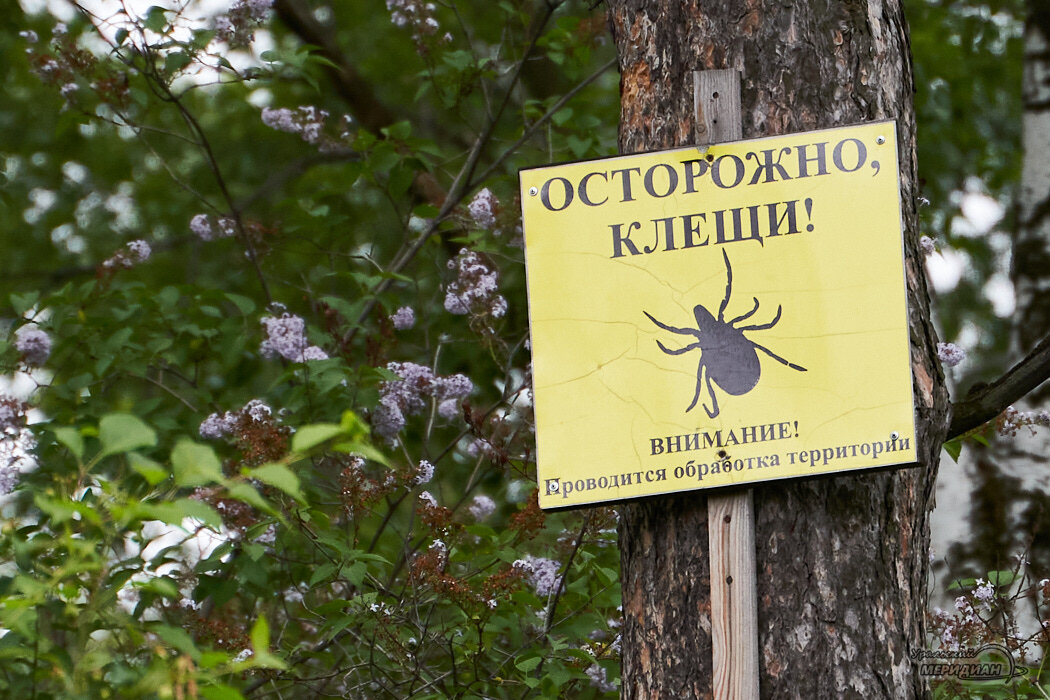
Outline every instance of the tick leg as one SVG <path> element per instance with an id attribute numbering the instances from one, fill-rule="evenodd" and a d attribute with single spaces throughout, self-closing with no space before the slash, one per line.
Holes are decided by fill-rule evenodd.
<path id="1" fill-rule="evenodd" d="M 643 310 L 643 312 L 654 324 L 663 329 L 681 335 L 690 335 L 699 339 L 701 336 L 699 329 L 685 328 L 681 328 L 670 326 L 659 321 L 650 314 Z"/>
<path id="2" fill-rule="evenodd" d="M 756 349 L 760 350 L 779 362 L 789 367 L 798 371 L 807 371 L 807 369 L 799 365 L 795 364 L 776 354 L 761 345 L 752 342 L 752 344 Z"/>
<path id="3" fill-rule="evenodd" d="M 753 297 L 754 305 L 750 311 L 743 315 L 731 320 L 727 325 L 733 326 L 737 323 L 746 319 L 749 318 L 756 313 L 759 307 L 759 303 L 757 299 Z"/>
<path id="4" fill-rule="evenodd" d="M 676 350 L 669 349 L 658 340 L 657 339 L 657 344 L 664 353 L 671 355 L 680 355 L 693 350 L 701 348 L 701 344 L 697 342 Z"/>
<path id="5" fill-rule="evenodd" d="M 722 250 L 727 273 L 727 284 L 724 298 L 719 308 L 718 319 L 719 322 L 724 322 L 724 313 L 730 299 L 732 286 L 732 272 L 729 260 L 724 248 Z"/>
<path id="6" fill-rule="evenodd" d="M 709 371 L 706 376 L 706 386 L 712 402 L 713 408 L 708 410 L 705 404 L 704 408 L 710 418 L 716 417 L 719 413 L 719 409 L 716 396 L 711 381 Z"/>
<path id="7" fill-rule="evenodd" d="M 742 331 L 759 330 L 763 330 L 771 328 L 777 324 L 781 317 L 782 311 L 782 306 L 778 305 L 778 309 L 773 320 L 765 324 L 753 325 L 736 329 Z"/>
<path id="8" fill-rule="evenodd" d="M 702 359 L 697 369 L 697 381 L 696 388 L 693 399 L 689 406 L 687 407 L 686 412 L 687 414 L 697 404 L 703 385 L 703 378 L 705 375 L 705 371 L 706 367 Z"/>

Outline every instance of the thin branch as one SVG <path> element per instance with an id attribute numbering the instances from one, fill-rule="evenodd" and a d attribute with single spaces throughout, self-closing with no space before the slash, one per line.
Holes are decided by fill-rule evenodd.
<path id="1" fill-rule="evenodd" d="M 356 121 L 370 132 L 378 134 L 382 128 L 396 122 L 396 117 L 378 98 L 368 81 L 364 79 L 340 48 L 335 33 L 316 20 L 309 6 L 298 0 L 278 0 L 274 4 L 274 10 L 282 22 L 305 43 L 319 48 L 319 54 L 333 63 L 337 67 L 325 66 L 327 71 L 338 93 L 347 104 Z"/>
<path id="2" fill-rule="evenodd" d="M 1038 387 L 1050 377 L 1050 335 L 1048 335 L 1023 359 L 996 381 L 970 394 L 963 400 L 954 404 L 947 439 L 955 438 L 994 419 L 1011 405 Z"/>
<path id="3" fill-rule="evenodd" d="M 331 163 L 340 163 L 361 160 L 361 154 L 348 150 L 340 150 L 333 152 L 315 154 L 300 158 L 289 163 L 280 170 L 274 172 L 251 194 L 236 204 L 236 211 L 244 211 L 248 209 L 258 201 L 265 200 L 280 190 L 284 185 L 302 175 L 315 166 Z"/>
<path id="4" fill-rule="evenodd" d="M 471 188 L 475 185 L 484 181 L 527 141 L 574 97 L 608 70 L 617 64 L 618 59 L 614 58 L 600 67 L 593 73 L 574 87 L 561 98 L 540 118 L 531 124 L 523 133 L 521 137 L 510 146 L 484 171 L 471 184 Z"/>
<path id="5" fill-rule="evenodd" d="M 535 24 L 536 29 L 520 59 L 509 82 L 502 102 L 482 133 L 478 136 L 447 194 L 437 216 L 432 219 L 426 229 L 410 244 L 399 252 L 387 270 L 394 275 L 401 272 L 418 253 L 469 191 L 471 179 L 500 119 L 508 106 L 524 66 L 541 38 L 543 30 L 558 5 L 548 4 L 543 15 Z M 393 282 L 394 277 L 390 276 L 382 280 L 373 291 L 355 325 L 344 335 L 343 342 L 346 346 L 353 340 L 362 325 L 372 313 L 378 303 L 378 299 Z"/>

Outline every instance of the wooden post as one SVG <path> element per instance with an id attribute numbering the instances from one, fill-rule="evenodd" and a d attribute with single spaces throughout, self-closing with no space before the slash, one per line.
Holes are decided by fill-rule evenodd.
<path id="1" fill-rule="evenodd" d="M 748 700 L 759 696 L 758 636 L 755 543 L 755 524 L 752 489 L 710 495 L 708 502 L 708 524 L 711 590 L 711 610 L 713 657 L 713 692 L 716 699 Z M 697 145 L 704 145 L 742 139 L 740 89 L 740 74 L 734 70 L 694 71 L 694 106 Z"/>

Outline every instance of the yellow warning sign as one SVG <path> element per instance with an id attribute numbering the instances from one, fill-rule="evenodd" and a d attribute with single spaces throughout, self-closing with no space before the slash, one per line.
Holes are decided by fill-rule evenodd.
<path id="1" fill-rule="evenodd" d="M 523 170 L 520 175 L 529 295 L 540 504 L 547 509 L 726 485 L 910 463 L 916 460 L 895 123 L 881 122 L 851 127 Z"/>

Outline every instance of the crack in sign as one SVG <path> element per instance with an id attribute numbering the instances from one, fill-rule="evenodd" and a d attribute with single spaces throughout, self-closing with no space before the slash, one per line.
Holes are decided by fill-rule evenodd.
<path id="1" fill-rule="evenodd" d="M 739 396 L 748 393 L 757 385 L 761 375 L 761 366 L 758 355 L 759 350 L 786 366 L 797 371 L 806 372 L 806 368 L 791 362 L 745 336 L 743 332 L 770 329 L 779 322 L 782 312 L 780 304 L 773 320 L 767 323 L 744 326 L 735 325 L 752 317 L 760 309 L 757 298 L 753 297 L 754 305 L 750 311 L 727 322 L 724 317 L 732 292 L 732 271 L 728 255 L 722 250 L 727 278 L 726 291 L 716 317 L 702 305 L 697 304 L 693 310 L 697 328 L 680 328 L 665 324 L 646 311 L 642 312 L 659 328 L 676 334 L 694 337 L 696 341 L 682 348 L 670 349 L 657 339 L 656 344 L 667 355 L 681 355 L 694 350 L 701 350 L 701 355 L 696 374 L 696 386 L 693 400 L 684 412 L 689 413 L 696 405 L 705 386 L 713 407 L 703 406 L 710 418 L 716 417 L 720 410 L 713 386 L 717 386 L 728 395 Z"/>

